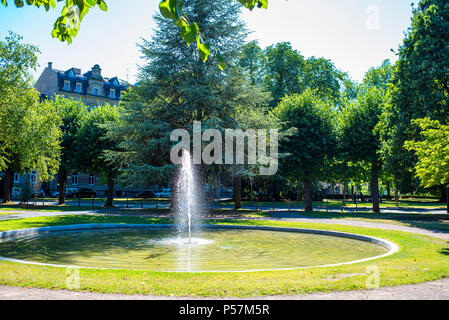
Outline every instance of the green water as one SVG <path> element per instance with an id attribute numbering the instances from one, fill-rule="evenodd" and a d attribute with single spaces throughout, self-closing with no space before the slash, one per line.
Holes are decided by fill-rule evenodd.
<path id="1" fill-rule="evenodd" d="M 30 261 L 54 264 L 104 268 L 144 269 L 162 271 L 228 271 L 289 268 L 315 266 L 346 262 L 381 255 L 387 251 L 384 247 L 367 242 L 337 237 L 287 232 L 250 230 L 235 230 L 225 229 L 205 230 L 200 233 L 195 233 L 193 237 L 203 239 L 191 245 L 172 243 L 176 236 L 171 229 L 115 229 L 113 230 L 95 230 L 54 232 L 31 237 L 26 237 L 0 243 L 0 256 Z"/>

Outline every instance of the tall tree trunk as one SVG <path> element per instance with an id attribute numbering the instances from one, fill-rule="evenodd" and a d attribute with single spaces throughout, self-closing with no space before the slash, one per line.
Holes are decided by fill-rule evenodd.
<path id="1" fill-rule="evenodd" d="M 387 182 L 387 187 L 386 185 L 387 189 L 387 195 L 389 200 L 391 200 L 391 183 L 389 182 Z"/>
<path id="2" fill-rule="evenodd" d="M 347 187 L 347 182 L 345 181 L 343 185 L 344 186 L 343 189 L 343 204 L 345 207 L 346 203 L 346 199 Z"/>
<path id="3" fill-rule="evenodd" d="M 114 182 L 113 175 L 109 173 L 107 179 L 108 179 L 107 183 L 108 185 L 107 194 L 107 198 L 105 206 L 107 207 L 111 207 L 113 206 L 114 190 Z"/>
<path id="4" fill-rule="evenodd" d="M 14 173 L 10 170 L 8 168 L 5 172 L 4 177 L 4 188 L 3 193 L 4 191 L 3 203 L 7 203 L 11 201 L 11 185 L 12 179 L 11 179 Z"/>
<path id="5" fill-rule="evenodd" d="M 235 203 L 235 209 L 241 209 L 241 178 L 240 176 L 236 176 L 235 178 L 234 176 L 234 185 Z"/>
<path id="6" fill-rule="evenodd" d="M 65 195 L 67 179 L 67 172 L 64 170 L 59 170 L 58 175 L 58 193 L 59 191 L 58 199 L 58 203 L 59 205 L 63 205 L 65 202 Z"/>
<path id="7" fill-rule="evenodd" d="M 399 207 L 399 193 L 398 188 L 399 187 L 395 186 L 394 194 L 396 207 Z"/>
<path id="8" fill-rule="evenodd" d="M 310 180 L 308 178 L 304 178 L 303 180 L 304 188 L 304 195 L 305 211 L 313 211 L 312 198 L 312 188 Z"/>
<path id="9" fill-rule="evenodd" d="M 449 213 L 449 185 L 447 185 L 446 190 L 446 197 L 447 209 L 447 213 Z"/>
<path id="10" fill-rule="evenodd" d="M 372 165 L 371 189 L 372 203 L 372 208 L 373 212 L 378 213 L 380 212 L 379 199 L 379 193 L 378 176 L 379 168 L 377 162 L 373 162 Z"/>

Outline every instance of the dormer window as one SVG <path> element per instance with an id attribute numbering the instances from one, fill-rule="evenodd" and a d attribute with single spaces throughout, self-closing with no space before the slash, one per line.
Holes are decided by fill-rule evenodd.
<path id="1" fill-rule="evenodd" d="M 66 80 L 64 82 L 64 89 L 65 91 L 69 91 L 70 89 L 70 81 Z"/>
<path id="2" fill-rule="evenodd" d="M 114 99 L 115 97 L 115 89 L 112 89 L 111 87 L 110 92 L 110 98 Z"/>
<path id="3" fill-rule="evenodd" d="M 82 89 L 82 84 L 78 82 L 76 84 L 76 91 L 77 93 L 81 93 Z"/>

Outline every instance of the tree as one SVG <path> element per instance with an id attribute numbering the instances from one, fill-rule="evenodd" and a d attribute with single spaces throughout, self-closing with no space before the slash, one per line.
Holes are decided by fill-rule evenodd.
<path id="1" fill-rule="evenodd" d="M 317 93 L 322 99 L 331 101 L 335 103 L 339 101 L 340 97 L 340 91 L 341 87 L 340 82 L 343 78 L 343 73 L 337 69 L 331 60 L 320 58 L 311 57 L 306 60 L 305 69 L 304 82 L 303 86 L 306 88 L 310 88 L 317 91 Z"/>
<path id="2" fill-rule="evenodd" d="M 422 140 L 411 140 L 405 142 L 405 148 L 410 151 L 415 151 L 418 161 L 415 167 L 416 175 L 420 180 L 423 186 L 427 188 L 437 186 L 444 185 L 446 189 L 447 212 L 449 213 L 449 125 L 441 125 L 439 121 L 428 118 L 414 120 L 413 123 L 420 127 Z"/>
<path id="3" fill-rule="evenodd" d="M 448 83 L 449 67 L 449 48 L 447 44 L 449 40 L 449 4 L 443 0 L 422 0 L 413 11 L 412 23 L 398 52 L 398 60 L 396 64 L 388 99 L 379 127 L 382 140 L 382 153 L 387 170 L 393 173 L 396 185 L 404 192 L 414 191 L 414 176 L 413 169 L 418 160 L 414 153 L 404 148 L 404 141 L 416 139 L 420 134 L 418 128 L 412 125 L 412 120 L 427 117 L 435 120 L 439 120 L 441 124 L 447 124 L 449 120 L 449 87 Z"/>
<path id="4" fill-rule="evenodd" d="M 16 172 L 25 172 L 35 170 L 39 175 L 40 181 L 48 181 L 53 177 L 57 170 L 59 165 L 59 154 L 60 150 L 59 141 L 61 134 L 59 127 L 59 116 L 55 108 L 45 103 L 39 103 L 39 95 L 37 91 L 33 89 L 21 88 L 9 88 L 1 90 L 0 107 L 0 146 L 3 170 L 5 171 L 4 180 L 4 193 L 3 202 L 10 202 L 11 191 L 12 175 Z"/>
<path id="5" fill-rule="evenodd" d="M 30 87 L 31 80 L 30 71 L 36 68 L 37 64 L 37 54 L 39 51 L 37 47 L 20 42 L 24 38 L 10 31 L 5 40 L 0 42 L 0 103 L 3 107 L 0 110 L 0 115 L 3 127 L 0 148 L 0 170 L 7 168 L 7 162 L 6 151 L 11 146 L 13 136 L 7 136 L 5 127 L 7 124 L 10 105 L 13 99 L 15 104 L 20 104 L 17 100 L 24 96 L 20 90 L 25 90 Z"/>
<path id="6" fill-rule="evenodd" d="M 262 49 L 258 46 L 257 41 L 252 41 L 243 46 L 241 55 L 239 61 L 239 65 L 243 72 L 249 77 L 251 85 L 256 85 L 260 86 L 262 83 L 264 74 L 263 71 L 263 65 L 264 53 Z"/>
<path id="7" fill-rule="evenodd" d="M 117 107 L 108 105 L 100 106 L 93 109 L 83 118 L 79 129 L 76 136 L 76 144 L 77 154 L 76 167 L 81 171 L 101 173 L 107 177 L 107 198 L 105 207 L 113 207 L 114 181 L 117 172 L 113 164 L 106 160 L 105 151 L 116 150 L 116 142 L 107 136 L 107 131 L 105 124 L 113 125 L 117 123 L 119 119 L 119 113 Z"/>
<path id="8" fill-rule="evenodd" d="M 57 111 L 61 120 L 60 128 L 62 135 L 60 145 L 61 145 L 60 164 L 58 172 L 58 189 L 59 195 L 58 204 L 61 205 L 65 203 L 66 186 L 68 174 L 72 171 L 76 169 L 76 160 L 78 152 L 76 145 L 76 140 L 78 131 L 84 118 L 87 114 L 87 107 L 79 100 L 75 100 L 63 97 L 64 96 L 57 96 L 52 100 L 47 100 L 46 104 L 53 106 Z"/>
<path id="9" fill-rule="evenodd" d="M 302 93 L 304 89 L 303 83 L 304 75 L 305 61 L 302 55 L 297 51 L 292 49 L 291 44 L 287 42 L 283 42 L 269 47 L 265 49 L 265 77 L 264 82 L 267 90 L 271 92 L 272 98 L 270 106 L 274 108 L 284 96 Z"/>
<path id="10" fill-rule="evenodd" d="M 311 193 L 312 182 L 323 177 L 323 171 L 326 159 L 334 155 L 336 143 L 333 122 L 332 123 L 333 112 L 330 105 L 321 100 L 316 93 L 309 88 L 304 93 L 284 97 L 279 104 L 273 111 L 274 115 L 283 123 L 284 130 L 292 129 L 296 132 L 285 140 L 281 145 L 280 152 L 290 154 L 282 160 L 280 167 L 280 171 L 283 176 L 293 179 L 300 179 L 303 181 L 304 191 L 305 211 L 313 211 Z"/>
<path id="11" fill-rule="evenodd" d="M 174 165 L 170 162 L 170 132 L 175 129 L 186 129 L 191 132 L 193 121 L 202 121 L 206 130 L 212 124 L 214 119 L 219 119 L 222 127 L 233 128 L 235 121 L 234 117 L 236 106 L 262 104 L 266 102 L 266 96 L 257 88 L 244 81 L 245 77 L 235 66 L 246 37 L 246 31 L 243 23 L 239 18 L 239 4 L 223 0 L 212 2 L 208 0 L 198 0 L 184 3 L 184 11 L 197 23 L 203 34 L 214 48 L 218 48 L 223 58 L 230 64 L 223 72 L 216 68 L 214 60 L 219 58 L 214 52 L 204 64 L 202 58 L 192 46 L 186 47 L 182 45 L 183 41 L 172 21 L 159 15 L 155 16 L 157 28 L 151 40 L 144 40 L 140 47 L 147 63 L 140 69 L 140 81 L 138 86 L 129 90 L 128 94 L 123 97 L 120 124 L 108 127 L 110 136 L 121 140 L 118 151 L 108 152 L 108 156 L 122 172 L 120 180 L 122 185 L 133 185 L 138 184 L 147 186 L 170 183 L 173 176 Z"/>
<path id="12" fill-rule="evenodd" d="M 4 41 L 0 41 L 0 90 L 4 90 L 6 88 L 30 88 L 32 78 L 31 71 L 36 69 L 37 65 L 37 56 L 40 52 L 38 48 L 35 46 L 21 42 L 23 37 L 10 31 L 9 34 Z"/>
<path id="13" fill-rule="evenodd" d="M 31 76 L 30 71 L 36 67 L 38 48 L 21 42 L 22 37 L 11 32 L 4 41 L 0 42 L 0 168 L 4 173 L 4 202 L 10 201 L 12 176 L 15 172 L 22 172 L 36 170 L 41 181 L 48 181 L 54 174 L 58 167 L 59 151 L 59 118 L 54 108 L 44 103 L 39 103 L 39 93 L 31 87 Z"/>
<path id="14" fill-rule="evenodd" d="M 380 139 L 378 134 L 375 129 L 382 111 L 382 107 L 384 102 L 384 91 L 375 87 L 366 87 L 363 92 L 359 94 L 357 101 L 352 102 L 351 104 L 340 112 L 341 119 L 339 131 L 340 135 L 339 139 L 341 148 L 344 153 L 343 157 L 346 161 L 359 162 L 363 162 L 370 165 L 371 185 L 371 193 L 373 204 L 373 212 L 380 212 L 379 203 L 379 194 L 378 181 L 382 166 L 382 162 L 378 153 L 380 149 Z"/>

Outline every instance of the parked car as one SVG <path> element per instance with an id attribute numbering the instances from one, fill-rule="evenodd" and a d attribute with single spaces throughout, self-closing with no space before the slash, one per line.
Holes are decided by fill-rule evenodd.
<path id="1" fill-rule="evenodd" d="M 147 191 L 144 191 L 136 195 L 138 196 L 135 197 L 140 198 L 155 198 L 156 196 L 154 192 L 150 190 L 145 190 Z"/>
<path id="2" fill-rule="evenodd" d="M 66 190 L 65 194 L 67 195 L 69 193 L 75 192 L 78 190 L 74 188 L 66 188 Z M 51 195 L 50 196 L 54 198 L 58 198 L 59 196 L 59 191 L 58 191 L 51 193 Z"/>
<path id="3" fill-rule="evenodd" d="M 171 198 L 171 189 L 164 189 L 160 192 L 158 192 L 154 195 L 158 198 Z"/>
<path id="4" fill-rule="evenodd" d="M 96 197 L 96 192 L 92 189 L 88 188 L 82 188 L 77 191 L 70 192 L 66 193 L 66 197 L 69 198 L 79 198 L 77 197 L 86 198 Z"/>

